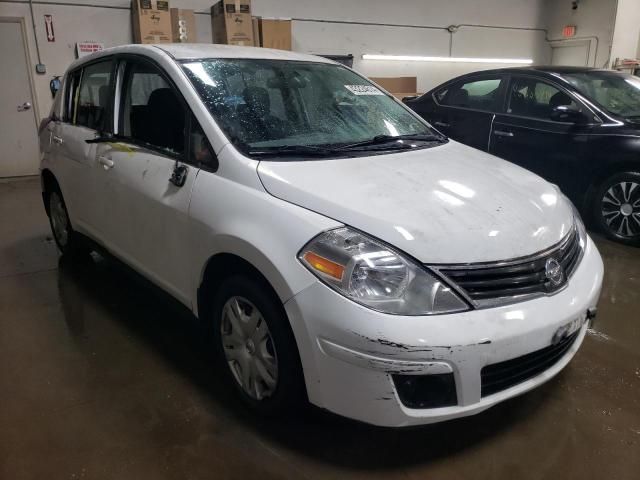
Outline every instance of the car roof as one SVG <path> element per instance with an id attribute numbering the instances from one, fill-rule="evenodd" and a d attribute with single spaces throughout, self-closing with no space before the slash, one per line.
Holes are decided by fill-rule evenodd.
<path id="1" fill-rule="evenodd" d="M 510 67 L 472 72 L 466 75 L 484 74 L 489 73 L 531 73 L 554 74 L 559 75 L 573 73 L 605 72 L 613 72 L 610 70 L 601 69 L 590 67 L 572 66 L 568 66 L 530 65 L 532 66 L 520 67 Z"/>
<path id="2" fill-rule="evenodd" d="M 307 54 L 283 50 L 265 48 L 215 44 L 177 44 L 160 44 L 154 46 L 163 50 L 173 57 L 178 60 L 213 58 L 237 58 L 260 59 L 267 59 L 307 61 L 333 63 L 331 60 L 325 58 Z"/>
<path id="3" fill-rule="evenodd" d="M 612 74 L 620 74 L 620 72 L 609 70 L 589 67 L 569 66 L 558 66 L 533 65 L 521 67 L 511 67 L 474 71 L 453 78 L 433 88 L 424 95 L 429 95 L 447 85 L 463 80 L 472 78 L 481 75 L 515 74 L 517 73 L 535 75 L 552 80 L 558 81 L 568 87 L 572 86 L 563 75 L 573 73 L 605 72 Z"/>
<path id="4" fill-rule="evenodd" d="M 216 44 L 188 44 L 176 43 L 174 44 L 132 44 L 108 48 L 77 60 L 72 64 L 72 68 L 97 58 L 120 53 L 131 53 L 153 55 L 161 51 L 167 54 L 177 61 L 216 58 L 251 59 L 264 59 L 331 63 L 336 63 L 331 60 L 313 55 L 289 51 L 255 47 L 250 47 Z"/>

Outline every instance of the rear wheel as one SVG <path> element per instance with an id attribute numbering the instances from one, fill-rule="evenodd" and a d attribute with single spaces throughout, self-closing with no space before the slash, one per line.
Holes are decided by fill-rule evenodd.
<path id="1" fill-rule="evenodd" d="M 250 408 L 261 414 L 276 415 L 289 412 L 302 404 L 304 400 L 304 381 L 296 343 L 280 300 L 270 290 L 268 285 L 245 274 L 231 276 L 222 282 L 215 296 L 212 307 L 213 321 L 213 336 L 218 360 L 239 395 Z"/>
<path id="2" fill-rule="evenodd" d="M 54 239 L 59 249 L 63 255 L 67 255 L 74 256 L 88 253 L 88 249 L 83 245 L 80 237 L 73 229 L 70 222 L 68 212 L 60 189 L 56 185 L 47 195 L 49 217 L 50 225 Z"/>
<path id="3" fill-rule="evenodd" d="M 640 246 L 640 172 L 625 172 L 613 175 L 605 180 L 596 191 L 592 201 L 593 216 L 602 232 L 612 239 L 628 245 Z"/>

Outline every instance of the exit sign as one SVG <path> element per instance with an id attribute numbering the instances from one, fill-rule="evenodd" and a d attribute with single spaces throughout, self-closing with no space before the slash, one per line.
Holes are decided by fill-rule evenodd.
<path id="1" fill-rule="evenodd" d="M 568 25 L 563 28 L 562 33 L 563 37 L 567 38 L 574 37 L 576 33 L 576 26 L 572 25 Z"/>

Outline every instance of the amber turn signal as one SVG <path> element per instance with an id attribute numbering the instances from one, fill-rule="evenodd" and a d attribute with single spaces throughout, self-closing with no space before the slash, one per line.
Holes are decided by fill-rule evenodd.
<path id="1" fill-rule="evenodd" d="M 330 260 L 314 253 L 310 251 L 304 253 L 303 257 L 308 264 L 316 270 L 326 275 L 328 275 L 338 280 L 341 280 L 344 273 L 344 266 Z"/>

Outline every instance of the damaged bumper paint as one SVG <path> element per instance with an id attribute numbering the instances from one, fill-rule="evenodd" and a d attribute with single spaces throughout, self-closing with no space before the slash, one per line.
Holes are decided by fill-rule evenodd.
<path id="1" fill-rule="evenodd" d="M 372 424 L 384 426 L 405 426 L 432 423 L 478 413 L 502 401 L 525 392 L 547 381 L 563 369 L 575 354 L 583 341 L 589 319 L 598 300 L 602 283 L 603 263 L 590 238 L 583 259 L 566 288 L 557 294 L 502 307 L 435 316 L 398 316 L 383 314 L 358 305 L 318 282 L 298 294 L 285 304 L 300 350 L 309 398 L 312 403 L 336 413 Z M 481 371 L 483 367 L 519 357 L 549 347 L 556 339 L 558 332 L 569 333 L 569 328 L 576 331 L 576 339 L 557 361 L 542 372 L 515 385 L 490 395 L 481 396 Z M 435 408 L 408 408 L 401 402 L 391 376 L 398 375 L 423 375 L 454 374 L 457 405 Z"/>

